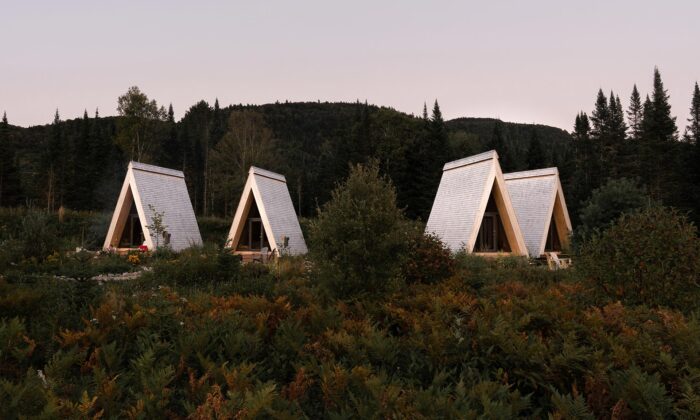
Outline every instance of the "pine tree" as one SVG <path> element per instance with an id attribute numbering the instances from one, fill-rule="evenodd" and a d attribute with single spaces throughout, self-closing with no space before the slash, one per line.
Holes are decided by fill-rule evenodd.
<path id="1" fill-rule="evenodd" d="M 66 153 L 63 135 L 63 129 L 58 109 L 56 109 L 48 141 L 48 147 L 44 150 L 43 163 L 45 182 L 45 196 L 48 210 L 53 211 L 59 206 L 63 205 L 63 201 L 65 189 L 64 187 L 66 178 L 65 175 Z"/>
<path id="2" fill-rule="evenodd" d="M 687 120 L 689 124 L 686 128 L 684 139 L 689 143 L 696 145 L 700 145 L 700 88 L 696 81 L 694 88 L 690 110 L 690 116 Z"/>
<path id="3" fill-rule="evenodd" d="M 623 158 L 626 152 L 626 134 L 627 128 L 624 117 L 624 113 L 619 96 L 616 96 L 611 90 L 608 109 L 607 138 L 603 139 L 603 164 L 609 177 L 617 178 L 624 169 L 620 167 L 626 163 Z"/>
<path id="4" fill-rule="evenodd" d="M 16 152 L 11 142 L 9 130 L 9 125 L 6 113 L 4 111 L 0 126 L 0 207 L 5 206 L 10 206 L 19 204 L 21 191 L 19 173 L 16 162 Z"/>
<path id="5" fill-rule="evenodd" d="M 652 95 L 652 101 L 653 105 L 652 112 L 652 123 L 648 134 L 654 137 L 661 142 L 668 142 L 677 140 L 677 133 L 676 118 L 671 116 L 671 107 L 669 101 L 670 97 L 664 87 L 659 70 L 655 67 L 654 74 L 654 87 Z"/>
<path id="6" fill-rule="evenodd" d="M 688 156 L 685 157 L 685 169 L 692 176 L 691 181 L 687 187 L 693 192 L 694 210 L 694 218 L 696 222 L 700 221 L 700 89 L 696 81 L 694 88 L 690 111 L 690 116 L 684 137 L 686 143 L 692 147 L 689 151 Z"/>
<path id="7" fill-rule="evenodd" d="M 546 161 L 540 139 L 537 133 L 533 128 L 527 155 L 527 161 L 528 169 L 537 169 L 542 168 L 546 166 Z"/>
<path id="8" fill-rule="evenodd" d="M 642 130 L 643 108 L 640 95 L 637 88 L 636 83 L 633 87 L 632 93 L 630 99 L 630 103 L 627 111 L 627 115 L 630 131 L 630 140 L 638 140 L 641 136 Z"/>
<path id="9" fill-rule="evenodd" d="M 419 198 L 416 209 L 412 209 L 416 216 L 421 217 L 424 221 L 428 217 L 437 188 L 439 184 L 442 173 L 442 168 L 448 158 L 448 142 L 447 131 L 440 107 L 438 101 L 435 99 L 431 117 L 425 120 L 427 113 L 427 109 L 424 103 L 424 136 L 420 146 L 420 154 L 414 157 L 418 159 L 417 166 L 420 179 L 417 185 L 417 190 L 419 194 Z"/>
<path id="10" fill-rule="evenodd" d="M 609 112 L 608 100 L 602 90 L 603 89 L 599 89 L 597 96 L 594 110 L 591 115 L 590 120 L 592 126 L 590 135 L 597 139 L 601 139 L 606 137 L 608 133 L 608 129 L 607 124 L 610 119 Z"/>
<path id="11" fill-rule="evenodd" d="M 571 200 L 572 209 L 571 214 L 573 218 L 577 217 L 578 213 L 576 210 L 589 196 L 592 191 L 600 185 L 601 181 L 601 166 L 597 149 L 597 145 L 592 138 L 592 130 L 589 118 L 586 113 L 582 112 L 577 115 L 572 136 L 574 140 L 574 163 L 575 167 L 571 179 L 567 184 Z"/>
<path id="12" fill-rule="evenodd" d="M 67 193 L 69 198 L 68 202 L 70 207 L 78 209 L 89 209 L 93 201 L 92 194 L 95 181 L 90 172 L 91 163 L 89 160 L 93 155 L 91 148 L 92 145 L 90 137 L 91 125 L 86 109 L 80 124 L 80 133 L 75 141 L 75 149 L 73 155 L 73 162 L 70 183 L 71 187 Z"/>
<path id="13" fill-rule="evenodd" d="M 671 117 L 671 108 L 669 102 L 669 96 L 663 85 L 659 70 L 654 68 L 654 87 L 651 99 L 646 99 L 643 111 L 643 129 L 641 145 L 641 174 L 646 182 L 653 198 L 662 200 L 665 204 L 671 204 L 679 195 L 678 176 L 681 172 L 677 166 L 676 148 L 677 132 L 675 117 Z"/>

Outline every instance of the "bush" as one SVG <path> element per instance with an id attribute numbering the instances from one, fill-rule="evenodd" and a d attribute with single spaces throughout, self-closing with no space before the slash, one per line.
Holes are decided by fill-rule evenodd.
<path id="1" fill-rule="evenodd" d="M 438 282 L 451 276 L 454 272 L 455 262 L 450 250 L 446 246 L 438 237 L 432 234 L 425 234 L 421 231 L 412 238 L 409 244 L 409 250 L 407 260 L 404 268 L 406 281 L 410 283 L 424 283 L 429 284 Z"/>
<path id="2" fill-rule="evenodd" d="M 207 247 L 201 248 L 193 247 L 180 253 L 177 258 L 168 260 L 158 260 L 154 263 L 152 272 L 147 275 L 147 280 L 165 284 L 192 285 L 216 283 L 236 280 L 240 272 L 240 256 L 232 255 L 229 248 Z"/>
<path id="3" fill-rule="evenodd" d="M 687 310 L 698 307 L 700 295 L 700 241 L 697 236 L 697 228 L 675 210 L 661 207 L 653 207 L 636 214 L 624 215 L 612 226 L 604 232 L 594 235 L 592 239 L 583 246 L 579 266 L 610 298 L 623 300 L 628 303 L 656 305 L 662 305 Z"/>
<path id="4" fill-rule="evenodd" d="M 591 196 L 583 205 L 579 215 L 580 219 L 580 224 L 576 229 L 575 243 L 580 244 L 590 237 L 597 230 L 604 229 L 616 220 L 621 214 L 634 212 L 649 204 L 649 199 L 645 192 L 632 181 L 624 178 L 611 180 L 604 185 L 593 191 Z"/>
<path id="5" fill-rule="evenodd" d="M 43 260 L 59 248 L 60 243 L 56 226 L 52 221 L 51 217 L 48 213 L 40 211 L 30 211 L 22 218 L 18 238 L 22 242 L 23 246 L 22 254 L 26 258 L 35 258 L 39 260 Z"/>
<path id="6" fill-rule="evenodd" d="M 331 200 L 320 209 L 317 219 L 310 223 L 311 254 L 318 280 L 337 296 L 351 297 L 364 293 L 380 293 L 391 288 L 398 278 L 408 246 L 409 225 L 402 212 L 396 205 L 396 192 L 388 179 L 379 175 L 378 165 L 374 163 L 367 166 L 359 165 L 352 167 L 348 179 L 333 191 Z"/>

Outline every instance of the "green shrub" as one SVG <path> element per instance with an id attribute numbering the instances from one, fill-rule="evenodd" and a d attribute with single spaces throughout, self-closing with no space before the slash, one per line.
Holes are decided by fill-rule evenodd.
<path id="1" fill-rule="evenodd" d="M 60 242 L 56 225 L 48 213 L 41 211 L 30 211 L 21 219 L 20 230 L 18 233 L 18 239 L 23 243 L 22 253 L 25 258 L 35 258 L 39 260 L 43 260 L 50 255 L 60 247 Z"/>
<path id="2" fill-rule="evenodd" d="M 311 249 L 310 253 L 318 280 L 337 296 L 350 297 L 364 293 L 379 294 L 391 288 L 398 279 L 408 247 L 409 226 L 401 210 L 397 207 L 395 189 L 388 179 L 379 175 L 378 165 L 374 163 L 368 166 L 359 165 L 352 167 L 348 179 L 333 191 L 331 200 L 320 209 L 317 219 L 312 222 L 310 228 Z"/>
<path id="3" fill-rule="evenodd" d="M 621 214 L 634 212 L 648 205 L 650 201 L 644 190 L 639 187 L 631 180 L 623 178 L 610 180 L 604 185 L 593 191 L 591 196 L 583 205 L 579 215 L 580 222 L 575 231 L 575 243 L 580 244 L 587 239 L 597 230 L 603 229 L 611 225 Z"/>
<path id="4" fill-rule="evenodd" d="M 201 248 L 195 247 L 183 251 L 175 259 L 161 259 L 154 262 L 152 271 L 146 275 L 146 280 L 169 285 L 200 285 L 221 282 L 235 281 L 239 276 L 241 263 L 239 256 L 230 254 L 230 249 L 211 246 Z"/>
<path id="5" fill-rule="evenodd" d="M 594 237 L 584 245 L 578 264 L 585 274 L 595 282 L 603 292 L 613 299 L 621 299 L 628 303 L 669 306 L 685 310 L 697 309 L 700 296 L 700 241 L 697 236 L 697 228 L 675 210 L 661 207 L 653 207 L 636 214 L 624 215 L 608 229 Z"/>
<path id="6" fill-rule="evenodd" d="M 429 284 L 438 282 L 451 276 L 454 271 L 455 262 L 450 250 L 447 247 L 438 237 L 432 234 L 426 234 L 419 232 L 410 240 L 408 254 L 404 268 L 406 281 L 410 283 L 424 283 Z"/>

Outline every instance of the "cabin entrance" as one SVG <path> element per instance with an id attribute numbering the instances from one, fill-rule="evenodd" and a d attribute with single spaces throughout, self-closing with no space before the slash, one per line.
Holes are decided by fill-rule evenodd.
<path id="1" fill-rule="evenodd" d="M 132 201 L 129 213 L 127 215 L 118 246 L 120 248 L 136 248 L 143 244 L 144 240 L 144 236 L 139 216 L 134 202 Z"/>
<path id="2" fill-rule="evenodd" d="M 253 201 L 244 224 L 243 230 L 236 248 L 236 251 L 254 251 L 259 252 L 264 248 L 270 248 L 266 233 L 259 211 L 255 202 Z"/>
<path id="3" fill-rule="evenodd" d="M 492 192 L 489 198 L 485 212 L 482 220 L 474 247 L 474 252 L 492 253 L 499 252 L 510 252 L 511 248 L 507 238 L 497 206 Z"/>
<path id="4" fill-rule="evenodd" d="M 547 237 L 545 245 L 545 252 L 561 252 L 562 248 L 555 219 L 552 215 L 547 234 Z"/>

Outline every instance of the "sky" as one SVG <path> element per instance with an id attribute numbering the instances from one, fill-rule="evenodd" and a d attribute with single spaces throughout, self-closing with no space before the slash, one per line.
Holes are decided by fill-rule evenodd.
<path id="1" fill-rule="evenodd" d="M 437 98 L 445 117 L 495 117 L 507 121 L 545 124 L 571 130 L 577 111 L 591 111 L 598 88 L 618 94 L 626 108 L 633 84 L 637 84 L 642 94 L 650 93 L 654 66 L 659 67 L 682 133 L 688 115 L 693 85 L 700 77 L 700 1 L 594 0 L 573 2 L 561 0 L 499 1 L 287 1 L 90 1 L 0 0 L 0 112 L 5 111 L 11 124 L 25 126 L 50 123 L 57 108 L 63 120 L 100 110 L 100 115 L 116 115 L 117 97 L 135 84 L 152 99 L 166 106 L 172 102 L 178 120 L 198 100 L 228 104 L 260 104 L 278 101 L 365 101 L 417 115 Z"/>

